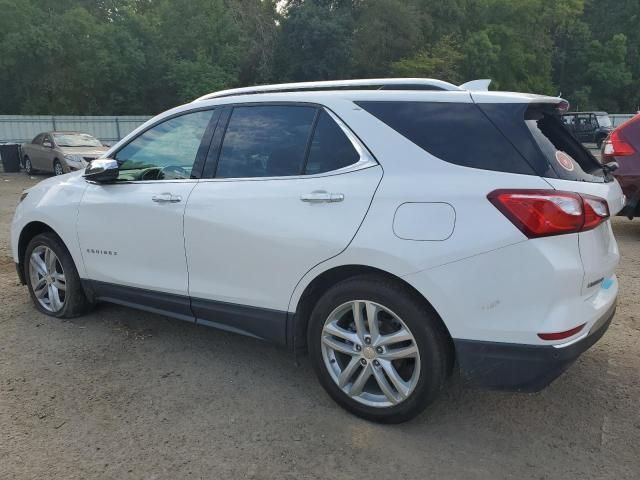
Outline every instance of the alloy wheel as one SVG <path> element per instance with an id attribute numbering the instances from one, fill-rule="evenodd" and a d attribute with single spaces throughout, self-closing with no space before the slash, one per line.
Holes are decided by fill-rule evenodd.
<path id="1" fill-rule="evenodd" d="M 330 314 L 325 322 L 321 337 L 322 356 L 326 367 L 331 377 L 340 389 L 352 399 L 365 405 L 382 408 L 397 405 L 409 397 L 417 385 L 420 373 L 420 355 L 415 338 L 405 323 L 387 307 L 374 302 L 363 300 L 355 300 L 341 305 Z"/>
<path id="2" fill-rule="evenodd" d="M 59 162 L 56 162 L 54 165 L 54 171 L 55 175 L 60 175 L 64 174 L 64 172 L 62 166 Z"/>
<path id="3" fill-rule="evenodd" d="M 54 251 L 50 248 L 44 245 L 40 245 L 34 249 L 30 257 L 29 264 L 29 272 L 32 289 L 36 298 L 41 306 L 46 310 L 53 313 L 60 311 L 63 308 L 66 297 L 66 278 L 60 261 Z"/>

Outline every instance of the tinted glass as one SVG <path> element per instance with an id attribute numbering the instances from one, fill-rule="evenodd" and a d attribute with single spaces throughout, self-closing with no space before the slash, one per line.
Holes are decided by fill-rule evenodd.
<path id="1" fill-rule="evenodd" d="M 359 155 L 346 135 L 328 113 L 321 111 L 314 133 L 305 170 L 305 174 L 313 174 L 322 173 L 339 169 L 355 163 L 359 160 Z"/>
<path id="2" fill-rule="evenodd" d="M 172 118 L 149 129 L 136 138 L 119 151 L 115 158 L 120 162 L 120 174 L 118 180 L 128 181 L 147 180 L 190 179 L 191 172 L 202 137 L 211 118 L 212 110 L 195 112 Z"/>
<path id="3" fill-rule="evenodd" d="M 234 108 L 228 124 L 222 146 L 217 168 L 216 177 L 223 178 L 238 178 L 301 175 L 307 146 L 316 109 L 312 107 L 296 106 L 249 106 Z"/>
<path id="4" fill-rule="evenodd" d="M 40 145 L 42 143 L 44 136 L 44 134 L 39 134 L 32 140 L 32 144 L 36 144 Z"/>
<path id="5" fill-rule="evenodd" d="M 487 118 L 475 104 L 426 102 L 358 102 L 359 106 L 369 112 L 427 152 L 445 161 L 463 166 L 496 171 L 525 174 L 534 174 L 533 170 L 513 146 Z"/>
<path id="6" fill-rule="evenodd" d="M 525 113 L 525 122 L 536 144 L 559 178 L 573 180 L 600 182 L 604 181 L 602 167 L 595 159 L 565 127 L 557 116 L 544 110 L 533 107 Z"/>

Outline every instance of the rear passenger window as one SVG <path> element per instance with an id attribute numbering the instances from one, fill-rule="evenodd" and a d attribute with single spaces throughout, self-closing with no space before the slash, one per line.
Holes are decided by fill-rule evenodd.
<path id="1" fill-rule="evenodd" d="M 532 168 L 497 128 L 493 125 L 476 105 L 471 103 L 422 102 L 387 102 L 372 101 L 356 103 L 361 107 L 401 134 L 427 152 L 447 162 L 463 166 L 489 170 L 523 174 L 535 174 Z"/>
<path id="2" fill-rule="evenodd" d="M 305 174 L 315 174 L 327 172 L 339 169 L 356 163 L 360 158 L 358 153 L 346 135 L 335 121 L 331 117 L 327 112 L 321 111 L 314 133 L 305 170 Z"/>
<path id="3" fill-rule="evenodd" d="M 217 167 L 216 178 L 234 178 L 302 175 L 307 146 L 317 109 L 313 107 L 297 106 L 248 106 L 246 107 L 234 107 L 225 134 Z"/>

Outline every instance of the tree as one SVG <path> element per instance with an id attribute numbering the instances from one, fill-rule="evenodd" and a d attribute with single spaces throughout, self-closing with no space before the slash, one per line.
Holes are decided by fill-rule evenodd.
<path id="1" fill-rule="evenodd" d="M 276 56 L 276 78 L 289 81 L 319 80 L 347 78 L 351 71 L 351 50 L 353 31 L 353 15 L 349 2 L 338 2 L 317 0 L 291 2 L 287 5 L 279 34 Z"/>
<path id="2" fill-rule="evenodd" d="M 463 77 L 461 73 L 462 69 L 462 61 L 464 57 L 457 42 L 452 37 L 442 37 L 432 48 L 422 50 L 412 57 L 401 60 L 392 64 L 392 70 L 395 75 L 402 77 L 423 77 L 439 79 L 443 79 L 455 83 L 463 83 Z"/>
<path id="3" fill-rule="evenodd" d="M 422 35 L 419 15 L 417 9 L 403 1 L 397 0 L 371 0 L 361 4 L 355 13 L 353 48 L 353 65 L 352 75 L 359 77 L 381 77 L 388 76 L 392 62 L 411 55 L 418 49 L 422 41 Z"/>

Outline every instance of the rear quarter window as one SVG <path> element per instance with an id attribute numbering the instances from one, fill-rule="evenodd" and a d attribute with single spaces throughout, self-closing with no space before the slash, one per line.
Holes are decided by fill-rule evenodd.
<path id="1" fill-rule="evenodd" d="M 447 162 L 462 166 L 488 170 L 522 174 L 535 175 L 535 171 L 507 139 L 491 122 L 481 110 L 474 103 L 422 102 L 400 101 L 396 102 L 374 101 L 356 102 L 362 108 L 427 152 Z"/>

